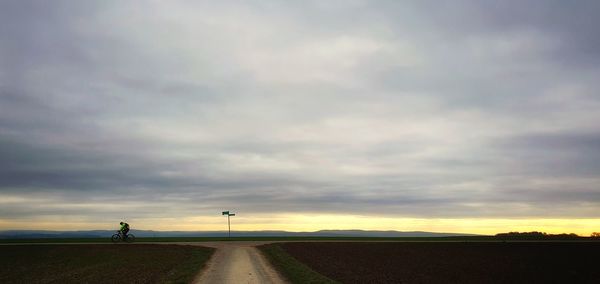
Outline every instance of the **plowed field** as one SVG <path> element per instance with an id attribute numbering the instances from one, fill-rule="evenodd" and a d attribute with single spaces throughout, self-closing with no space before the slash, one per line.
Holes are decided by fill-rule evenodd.
<path id="1" fill-rule="evenodd" d="M 126 244 L 112 245 L 72 244 L 74 245 L 0 245 L 0 283 L 187 283 L 192 280 L 212 253 L 214 249 L 195 246 L 173 245 Z"/>
<path id="2" fill-rule="evenodd" d="M 317 272 L 342 283 L 600 283 L 600 269 L 598 263 L 600 252 L 600 243 L 570 242 L 518 242 L 498 243 L 484 242 L 478 243 L 446 242 L 412 243 L 408 242 L 370 243 L 351 242 L 337 243 L 313 243 L 285 243 L 279 244 L 285 251 Z"/>

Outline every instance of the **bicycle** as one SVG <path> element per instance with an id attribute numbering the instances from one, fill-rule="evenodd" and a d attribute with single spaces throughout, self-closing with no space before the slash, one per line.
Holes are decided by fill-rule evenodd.
<path id="1" fill-rule="evenodd" d="M 132 234 L 131 233 L 124 236 L 123 235 L 121 231 L 117 231 L 117 233 L 113 235 L 112 234 L 111 240 L 114 244 L 115 243 L 122 241 L 130 243 L 135 241 L 135 236 Z"/>

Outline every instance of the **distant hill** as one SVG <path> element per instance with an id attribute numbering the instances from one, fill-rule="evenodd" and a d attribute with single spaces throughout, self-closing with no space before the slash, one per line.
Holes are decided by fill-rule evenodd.
<path id="1" fill-rule="evenodd" d="M 269 231 L 232 231 L 232 236 L 241 237 L 291 237 L 296 236 L 319 237 L 437 237 L 460 236 L 477 236 L 474 234 L 446 233 L 415 231 L 381 231 L 359 230 L 319 230 L 321 231 L 307 232 Z M 0 239 L 12 239 L 17 238 L 21 239 L 30 238 L 102 238 L 111 236 L 117 230 L 98 230 L 76 231 L 57 231 L 35 230 L 11 230 L 7 231 L 0 231 Z M 130 231 L 138 237 L 223 237 L 227 236 L 227 231 L 163 231 L 141 230 Z"/>

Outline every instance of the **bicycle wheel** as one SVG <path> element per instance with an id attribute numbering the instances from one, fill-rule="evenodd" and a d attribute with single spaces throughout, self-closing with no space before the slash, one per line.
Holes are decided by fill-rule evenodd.
<path id="1" fill-rule="evenodd" d="M 113 236 L 112 234 L 111 241 L 114 243 L 119 242 L 121 239 L 119 234 L 114 234 Z"/>
<path id="2" fill-rule="evenodd" d="M 132 234 L 128 234 L 126 238 L 125 237 L 125 241 L 130 243 L 135 241 L 135 236 Z"/>

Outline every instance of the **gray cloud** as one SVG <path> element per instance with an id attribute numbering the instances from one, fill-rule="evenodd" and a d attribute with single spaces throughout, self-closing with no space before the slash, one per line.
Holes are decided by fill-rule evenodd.
<path id="1" fill-rule="evenodd" d="M 486 2 L 477 1 L 427 2 L 374 1 L 278 3 L 223 3 L 155 2 L 145 3 L 57 1 L 2 1 L 0 11 L 0 219 L 77 215 L 93 221 L 133 214 L 138 218 L 171 217 L 213 213 L 227 206 L 249 212 L 389 214 L 400 217 L 599 217 L 599 144 L 598 48 L 599 38 L 596 1 L 570 3 L 542 1 Z M 113 213 L 103 215 L 102 204 L 110 205 Z"/>

